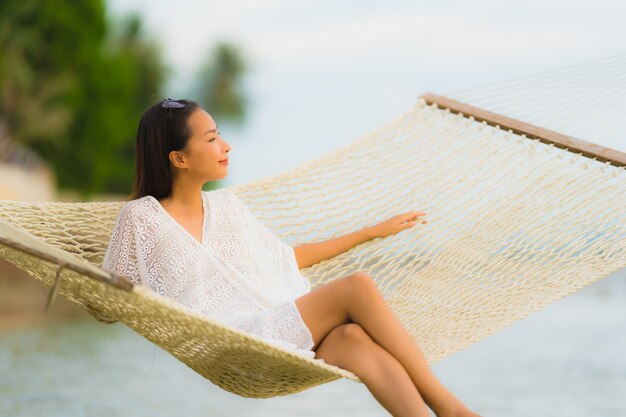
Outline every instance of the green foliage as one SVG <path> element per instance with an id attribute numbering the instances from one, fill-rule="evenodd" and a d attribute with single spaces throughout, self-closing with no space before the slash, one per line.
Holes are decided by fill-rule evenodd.
<path id="1" fill-rule="evenodd" d="M 9 131 L 15 137 L 29 144 L 40 140 L 55 139 L 67 132 L 75 117 L 73 109 L 81 94 L 81 75 L 79 71 L 81 64 L 93 58 L 95 47 L 106 34 L 106 26 L 103 17 L 104 11 L 101 3 L 92 1 L 67 7 L 54 1 L 44 2 L 33 0 L 3 0 L 0 4 L 0 48 L 3 56 L 0 62 L 0 110 Z"/>
<path id="2" fill-rule="evenodd" d="M 149 105 L 161 98 L 159 92 L 166 76 L 159 49 L 156 44 L 143 38 L 140 18 L 131 16 L 114 27 L 107 20 L 103 1 L 96 0 L 73 2 L 22 0 L 7 0 L 0 4 L 0 48 L 5 52 L 0 65 L 0 113 L 11 136 L 35 150 L 51 163 L 56 173 L 59 187 L 78 189 L 84 197 L 91 193 L 104 191 L 128 194 L 134 171 L 134 139 L 138 118 Z"/>
<path id="3" fill-rule="evenodd" d="M 128 194 L 133 183 L 135 135 L 140 117 L 148 107 L 163 98 L 161 91 L 168 75 L 159 45 L 144 35 L 140 17 L 133 15 L 112 21 L 108 20 L 103 0 L 85 0 L 72 2 L 27 0 L 1 0 L 0 8 L 0 119 L 13 139 L 23 143 L 48 160 L 55 171 L 59 188 L 79 190 L 81 200 L 99 192 Z M 203 71 L 200 103 L 217 118 L 223 117 L 240 120 L 243 116 L 243 100 L 237 89 L 236 82 L 244 69 L 241 57 L 234 48 L 222 43 Z"/>

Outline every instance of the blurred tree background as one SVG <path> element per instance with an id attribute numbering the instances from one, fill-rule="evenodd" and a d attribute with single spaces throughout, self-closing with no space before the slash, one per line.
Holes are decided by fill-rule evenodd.
<path id="1" fill-rule="evenodd" d="M 160 45 L 146 34 L 140 16 L 108 17 L 104 0 L 86 0 L 73 2 L 25 0 L 1 0 L 0 8 L 0 118 L 10 136 L 39 154 L 50 163 L 56 175 L 58 190 L 75 190 L 84 201 L 97 193 L 129 194 L 134 173 L 135 134 L 140 117 L 149 106 L 167 96 L 177 96 L 163 91 L 172 71 L 164 61 Z M 226 42 L 221 42 L 210 50 L 196 80 L 191 81 L 196 100 L 217 119 L 240 123 L 245 117 L 246 100 L 239 85 L 247 67 L 238 48 Z"/>
<path id="2" fill-rule="evenodd" d="M 248 103 L 241 90 L 240 81 L 246 70 L 246 65 L 239 49 L 226 42 L 220 42 L 214 48 L 200 69 L 196 87 L 191 95 L 195 100 L 199 101 L 208 112 L 217 119 L 225 119 L 235 123 L 241 123 L 244 119 L 246 107 Z"/>

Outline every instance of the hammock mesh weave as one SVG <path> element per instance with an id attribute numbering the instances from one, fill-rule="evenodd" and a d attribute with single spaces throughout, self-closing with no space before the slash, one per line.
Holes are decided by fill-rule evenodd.
<path id="1" fill-rule="evenodd" d="M 626 178 L 625 169 L 500 129 L 420 100 L 414 108 L 382 128 L 336 151 L 286 172 L 230 188 L 269 229 L 291 246 L 328 239 L 374 224 L 402 212 L 426 210 L 428 222 L 385 238 L 373 239 L 335 257 L 300 271 L 316 287 L 360 269 L 372 276 L 391 307 L 432 364 L 508 326 L 535 311 L 626 266 Z M 218 323 L 144 287 L 136 286 L 129 291 L 106 282 L 111 276 L 99 268 L 122 202 L 26 202 L 2 200 L 0 204 L 0 256 L 52 288 L 61 263 L 57 291 L 104 322 L 122 322 L 225 390 L 246 397 L 264 398 L 298 392 L 342 377 L 361 382 L 354 373 L 283 350 L 255 336 Z M 23 251 L 20 246 L 37 250 L 40 257 Z M 73 271 L 70 266 L 83 267 L 82 272 Z"/>

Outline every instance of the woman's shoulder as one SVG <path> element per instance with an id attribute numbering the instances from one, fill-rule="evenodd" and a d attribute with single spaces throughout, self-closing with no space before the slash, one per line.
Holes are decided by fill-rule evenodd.
<path id="1" fill-rule="evenodd" d="M 148 195 L 135 199 L 126 201 L 121 207 L 119 213 L 119 217 L 127 217 L 136 218 L 147 212 L 148 210 L 152 208 L 155 200 L 153 196 Z"/>

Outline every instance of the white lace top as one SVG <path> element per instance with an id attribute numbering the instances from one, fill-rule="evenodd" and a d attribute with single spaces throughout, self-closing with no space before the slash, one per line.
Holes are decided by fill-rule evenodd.
<path id="1" fill-rule="evenodd" d="M 159 294 L 169 297 L 218 321 L 262 337 L 267 341 L 309 357 L 314 357 L 312 336 L 295 306 L 294 299 L 312 289 L 309 280 L 300 274 L 293 249 L 260 223 L 232 191 L 223 188 L 202 193 L 204 212 L 201 243 L 170 216 L 157 199 L 150 195 L 126 202 L 119 212 L 103 262 L 102 269 L 127 277 L 133 284 L 146 286 Z"/>

